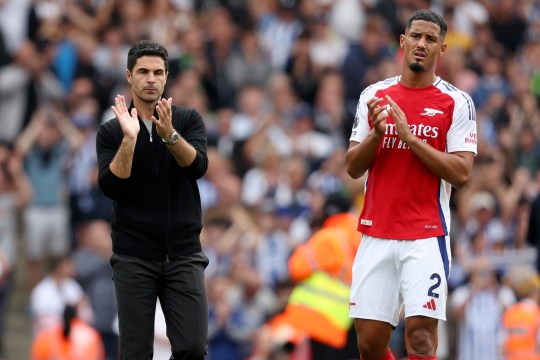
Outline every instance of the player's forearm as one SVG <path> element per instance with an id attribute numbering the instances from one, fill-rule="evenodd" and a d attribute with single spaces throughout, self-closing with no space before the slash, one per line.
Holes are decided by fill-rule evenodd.
<path id="1" fill-rule="evenodd" d="M 431 171 L 441 178 L 449 183 L 456 188 L 460 188 L 464 186 L 470 178 L 472 170 L 472 166 L 473 154 L 467 152 L 445 153 L 434 148 L 420 139 L 421 138 L 413 137 L 415 138 L 407 144 L 410 148 L 422 161 Z"/>
<path id="2" fill-rule="evenodd" d="M 134 139 L 124 138 L 114 158 L 109 167 L 112 173 L 116 176 L 123 179 L 129 178 L 131 174 L 133 159 L 134 151 L 136 142 L 136 138 Z"/>
<path id="3" fill-rule="evenodd" d="M 382 135 L 378 135 L 372 130 L 364 140 L 359 143 L 355 142 L 351 142 L 346 155 L 346 172 L 354 179 L 358 179 L 365 173 L 373 161 L 375 157 L 379 144 L 383 136 Z"/>

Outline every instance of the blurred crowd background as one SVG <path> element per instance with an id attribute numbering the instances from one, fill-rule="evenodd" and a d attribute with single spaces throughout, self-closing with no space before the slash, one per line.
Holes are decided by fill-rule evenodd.
<path id="1" fill-rule="evenodd" d="M 209 170 L 200 181 L 204 227 L 200 238 L 211 265 L 206 269 L 210 307 L 210 359 L 243 359 L 253 354 L 259 332 L 266 320 L 282 309 L 292 286 L 286 264 L 291 252 L 321 226 L 324 199 L 337 192 L 351 201 L 353 214 L 361 210 L 364 180 L 353 180 L 345 173 L 344 158 L 360 92 L 369 84 L 400 73 L 402 56 L 398 41 L 409 15 L 418 8 L 431 8 L 444 15 L 448 25 L 447 50 L 437 67 L 437 74 L 471 95 L 477 108 L 478 148 L 471 183 L 451 195 L 453 264 L 449 285 L 448 322 L 441 327 L 439 358 L 449 360 L 477 346 L 497 348 L 496 336 L 504 309 L 530 289 L 517 289 L 505 281 L 514 265 L 528 265 L 537 272 L 537 248 L 540 244 L 540 1 L 534 0 L 47 0 L 0 0 L 0 323 L 4 337 L 14 326 L 5 320 L 13 293 L 25 293 L 25 315 L 32 324 L 31 339 L 42 329 L 61 321 L 64 304 L 78 304 L 80 316 L 101 334 L 106 348 L 114 347 L 116 308 L 108 259 L 111 253 L 108 219 L 111 203 L 99 191 L 96 181 L 95 133 L 99 124 L 113 117 L 110 107 L 116 94 L 131 95 L 125 76 L 127 51 L 138 39 L 152 39 L 167 46 L 170 71 L 165 95 L 180 105 L 195 108 L 205 119 L 208 133 Z M 397 357 L 404 354 L 399 327 L 391 344 Z M 158 320 L 156 330 L 156 346 L 167 341 Z M 3 342 L 1 349 L 5 359 L 11 346 Z M 498 358 L 468 357 L 473 360 Z"/>

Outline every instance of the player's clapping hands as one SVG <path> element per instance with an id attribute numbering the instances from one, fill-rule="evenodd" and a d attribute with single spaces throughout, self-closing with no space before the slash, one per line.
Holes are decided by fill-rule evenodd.
<path id="1" fill-rule="evenodd" d="M 396 124 L 396 131 L 401 141 L 402 141 L 408 145 L 411 139 L 414 135 L 410 130 L 405 114 L 401 108 L 397 104 L 390 96 L 386 95 L 386 98 L 388 102 L 387 109 L 388 112 L 392 117 Z"/>
<path id="2" fill-rule="evenodd" d="M 385 106 L 379 106 L 383 100 L 382 98 L 374 97 L 367 102 L 369 118 L 371 120 L 375 133 L 379 135 L 384 135 L 386 130 L 386 120 L 388 116 L 388 112 L 386 110 Z"/>

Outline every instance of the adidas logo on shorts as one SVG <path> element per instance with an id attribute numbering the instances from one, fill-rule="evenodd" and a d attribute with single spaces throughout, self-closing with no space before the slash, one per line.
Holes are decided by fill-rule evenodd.
<path id="1" fill-rule="evenodd" d="M 434 300 L 435 299 L 431 299 L 431 300 L 427 302 L 427 303 L 423 305 L 423 308 L 426 308 L 432 310 L 436 310 L 436 304 Z"/>

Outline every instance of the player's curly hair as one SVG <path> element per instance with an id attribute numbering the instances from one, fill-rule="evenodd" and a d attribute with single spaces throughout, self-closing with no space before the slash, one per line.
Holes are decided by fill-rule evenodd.
<path id="1" fill-rule="evenodd" d="M 413 21 L 418 20 L 422 20 L 426 21 L 431 22 L 439 26 L 440 30 L 440 34 L 443 39 L 447 32 L 447 25 L 442 16 L 431 10 L 427 9 L 421 9 L 414 12 L 409 18 L 406 25 L 406 29 L 409 29 L 411 26 Z"/>
<path id="2" fill-rule="evenodd" d="M 133 44 L 128 53 L 127 62 L 127 67 L 130 72 L 132 71 L 137 61 L 140 57 L 147 56 L 156 56 L 160 57 L 164 60 L 165 66 L 165 70 L 168 71 L 168 53 L 165 47 L 162 45 L 153 41 L 147 40 L 141 40 Z"/>

